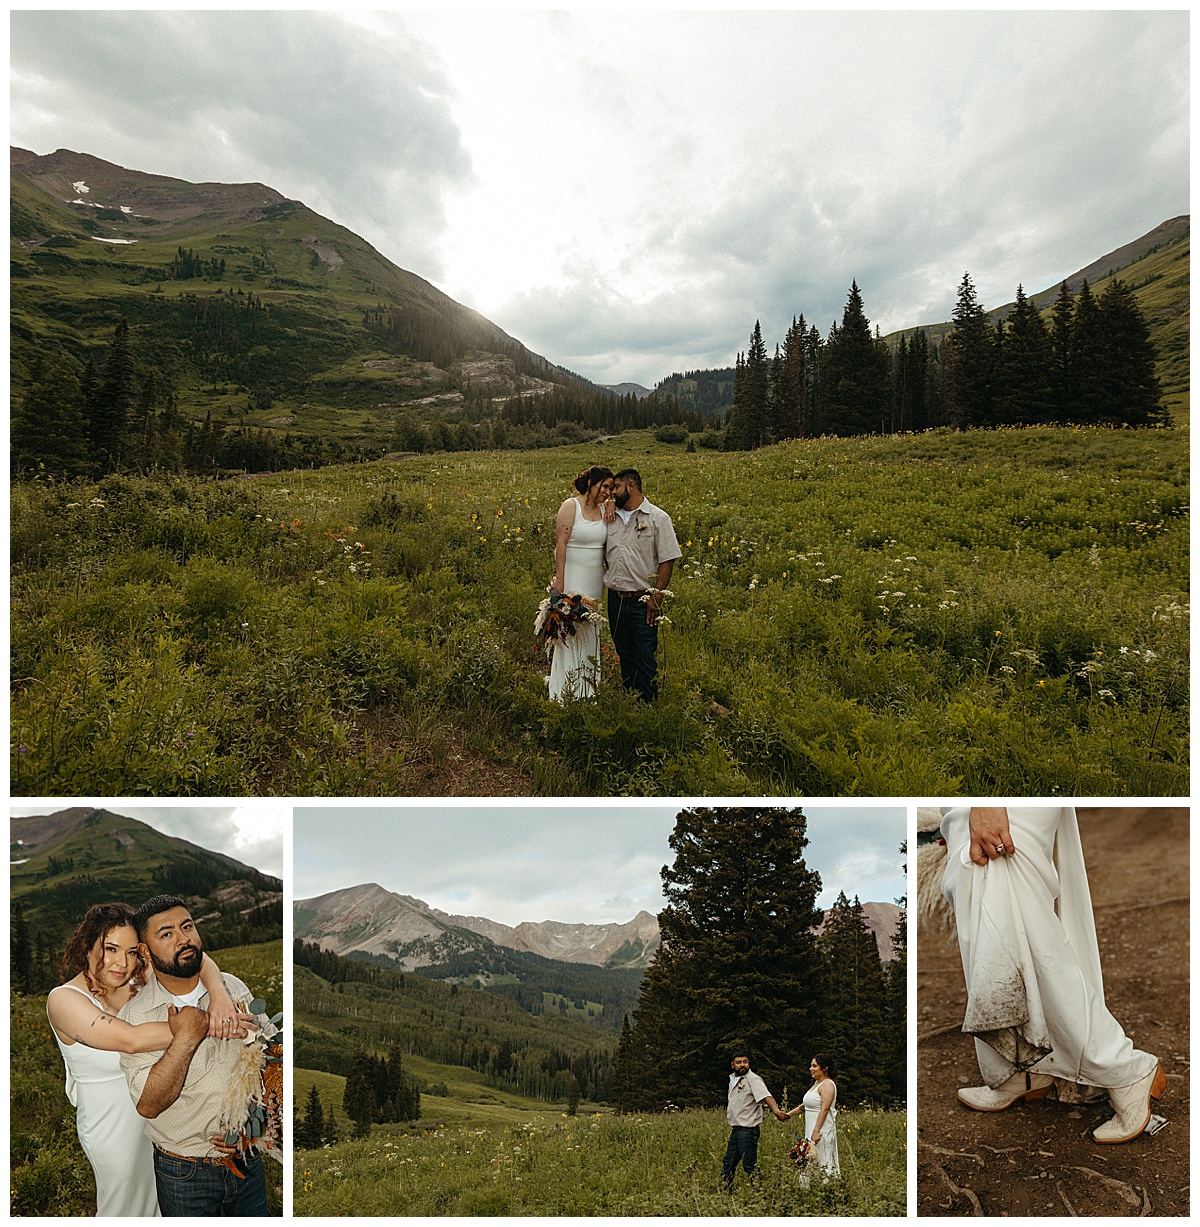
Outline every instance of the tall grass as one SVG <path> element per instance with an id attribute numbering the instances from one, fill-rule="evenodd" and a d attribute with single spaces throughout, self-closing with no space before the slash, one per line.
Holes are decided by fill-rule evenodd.
<path id="1" fill-rule="evenodd" d="M 729 1131 L 722 1111 L 689 1111 L 659 1116 L 562 1117 L 556 1125 L 442 1128 L 416 1136 L 376 1128 L 370 1139 L 295 1154 L 294 1211 L 297 1216 L 416 1216 L 439 1215 L 500 1216 L 746 1216 L 820 1215 L 901 1216 L 907 1211 L 904 1113 L 863 1110 L 838 1113 L 841 1180 L 815 1178 L 803 1187 L 787 1158 L 796 1130 L 770 1120 L 763 1123 L 757 1184 L 750 1184 L 739 1168 L 732 1194 L 720 1190 L 720 1170 Z"/>
<path id="2" fill-rule="evenodd" d="M 12 499 L 12 787 L 20 795 L 391 795 L 452 788 L 468 760 L 506 769 L 527 792 L 617 795 L 1182 795 L 1188 791 L 1188 432 L 1045 429 L 797 442 L 746 455 L 684 453 L 637 433 L 597 447 L 446 456 L 235 481 L 112 478 L 95 485 L 16 485 Z M 596 459 L 640 466 L 649 497 L 672 512 L 683 550 L 660 642 L 661 700 L 647 707 L 620 690 L 611 645 L 603 649 L 604 684 L 592 701 L 550 704 L 530 627 L 552 569 L 554 512 L 574 471 Z"/>

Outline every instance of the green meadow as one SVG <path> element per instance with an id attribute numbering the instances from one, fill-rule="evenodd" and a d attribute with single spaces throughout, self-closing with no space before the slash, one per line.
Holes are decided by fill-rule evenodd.
<path id="1" fill-rule="evenodd" d="M 747 454 L 688 452 L 634 432 L 597 444 L 539 451 L 443 454 L 365 465 L 228 480 L 114 477 L 95 483 L 15 483 L 12 492 L 12 791 L 19 795 L 501 795 L 1187 795 L 1188 787 L 1189 432 L 1039 428 L 790 442 Z M 621 692 L 611 646 L 602 647 L 603 686 L 593 700 L 550 704 L 531 624 L 553 569 L 553 517 L 574 473 L 591 462 L 640 468 L 647 497 L 672 513 L 683 552 L 659 645 L 662 697 L 649 707 Z"/>
<path id="2" fill-rule="evenodd" d="M 447 1067 L 436 1067 L 452 1097 L 422 1096 L 422 1120 L 411 1125 L 373 1126 L 370 1136 L 294 1153 L 294 1213 L 298 1216 L 651 1216 L 904 1215 L 906 1208 L 905 1113 L 866 1109 L 838 1111 L 841 1180 L 814 1179 L 804 1188 L 786 1157 L 798 1131 L 771 1118 L 763 1123 L 759 1157 L 760 1182 L 752 1187 L 740 1173 L 731 1195 L 721 1191 L 718 1180 L 729 1130 L 722 1109 L 623 1117 L 582 1107 L 576 1117 L 498 1092 L 493 1104 L 475 1097 L 491 1088 L 470 1086 Z M 315 1083 L 327 1108 L 333 1101 L 344 1134 L 348 1124 L 340 1106 L 340 1077 L 300 1070 L 296 1071 L 297 1111 Z M 431 1063 L 405 1058 L 405 1069 L 426 1078 Z"/>

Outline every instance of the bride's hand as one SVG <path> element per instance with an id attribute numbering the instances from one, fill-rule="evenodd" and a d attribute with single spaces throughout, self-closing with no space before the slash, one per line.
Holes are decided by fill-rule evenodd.
<path id="1" fill-rule="evenodd" d="M 210 1001 L 208 1012 L 209 1028 L 208 1033 L 211 1038 L 226 1039 L 235 1037 L 240 1028 L 240 1016 L 231 999 L 226 996 L 223 1001 Z"/>
<path id="2" fill-rule="evenodd" d="M 986 866 L 990 860 L 1015 853 L 1015 849 L 1009 828 L 1007 809 L 1003 807 L 972 807 L 969 816 L 970 846 L 970 859 L 979 866 Z"/>

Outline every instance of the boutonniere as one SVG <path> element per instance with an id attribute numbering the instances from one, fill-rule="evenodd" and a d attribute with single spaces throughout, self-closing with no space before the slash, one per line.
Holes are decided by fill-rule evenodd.
<path id="1" fill-rule="evenodd" d="M 648 524 L 645 519 L 639 518 L 636 522 L 635 527 L 635 531 L 639 533 L 647 530 Z"/>

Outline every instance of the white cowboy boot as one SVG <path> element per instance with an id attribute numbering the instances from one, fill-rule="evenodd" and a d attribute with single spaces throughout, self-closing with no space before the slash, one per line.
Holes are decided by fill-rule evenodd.
<path id="1" fill-rule="evenodd" d="M 1019 1099 L 1030 1101 L 1038 1100 L 1046 1097 L 1053 1083 L 1053 1078 L 1049 1075 L 1021 1072 L 1013 1075 L 997 1088 L 983 1087 L 960 1088 L 957 1094 L 958 1101 L 975 1110 L 991 1112 L 1003 1110 Z"/>
<path id="2" fill-rule="evenodd" d="M 1105 1144 L 1122 1143 L 1133 1139 L 1145 1130 L 1151 1118 L 1150 1099 L 1160 1099 L 1167 1087 L 1167 1081 L 1159 1064 L 1154 1070 L 1136 1083 L 1124 1087 L 1108 1089 L 1110 1103 L 1115 1113 L 1114 1117 L 1094 1130 L 1093 1137 L 1097 1143 Z"/>

